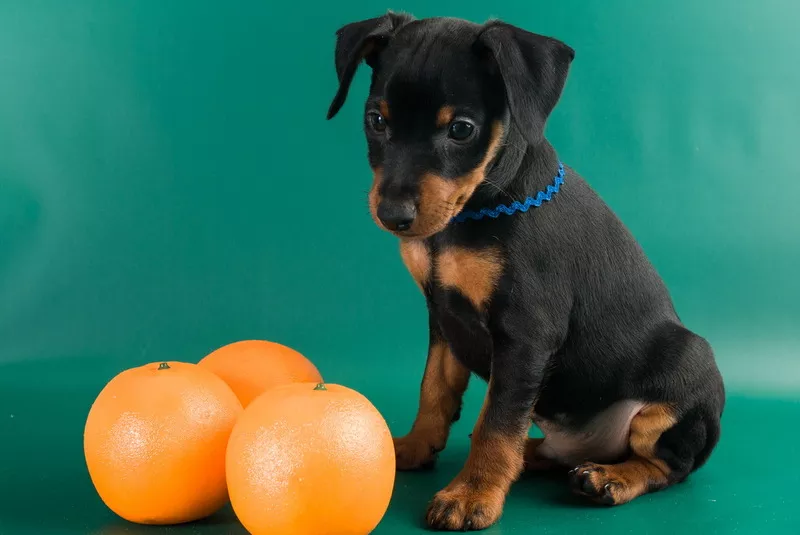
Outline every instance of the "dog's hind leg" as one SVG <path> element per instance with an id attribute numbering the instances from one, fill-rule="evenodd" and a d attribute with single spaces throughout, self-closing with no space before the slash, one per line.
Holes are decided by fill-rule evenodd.
<path id="1" fill-rule="evenodd" d="M 586 496 L 596 502 L 607 505 L 617 505 L 626 503 L 644 494 L 662 489 L 683 480 L 704 462 L 719 438 L 719 421 L 713 413 L 697 407 L 680 414 L 670 404 L 649 404 L 631 420 L 629 445 L 631 454 L 626 461 L 616 464 L 583 463 L 570 471 L 570 484 L 574 492 Z"/>

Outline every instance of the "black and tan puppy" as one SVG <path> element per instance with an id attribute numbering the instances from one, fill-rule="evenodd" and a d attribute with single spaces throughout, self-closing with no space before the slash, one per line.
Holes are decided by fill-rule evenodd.
<path id="1" fill-rule="evenodd" d="M 429 313 L 430 341 L 417 418 L 409 434 L 395 440 L 398 469 L 407 470 L 429 466 L 444 447 L 472 373 L 488 381 L 487 396 L 472 435 L 471 451 L 461 473 L 433 498 L 426 515 L 430 527 L 451 530 L 486 528 L 500 518 L 507 491 L 523 469 L 566 468 L 574 491 L 602 504 L 621 504 L 683 480 L 706 461 L 718 441 L 725 394 L 710 344 L 681 324 L 664 284 L 626 227 L 575 171 L 563 165 L 544 135 L 546 121 L 560 97 L 574 53 L 566 44 L 495 20 L 483 25 L 447 18 L 417 19 L 391 12 L 387 15 L 346 25 L 337 32 L 335 62 L 340 86 L 328 112 L 331 119 L 343 104 L 357 66 L 364 60 L 373 70 L 364 116 L 369 163 L 375 175 L 368 201 L 377 224 L 400 238 L 401 256 L 426 297 Z M 545 439 L 527 438 L 532 421 L 543 431 Z"/>

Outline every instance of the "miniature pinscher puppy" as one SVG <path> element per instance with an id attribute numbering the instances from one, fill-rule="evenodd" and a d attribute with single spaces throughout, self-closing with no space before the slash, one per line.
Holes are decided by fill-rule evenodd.
<path id="1" fill-rule="evenodd" d="M 574 492 L 601 504 L 616 505 L 680 482 L 705 463 L 718 441 L 726 392 L 710 344 L 681 323 L 664 283 L 628 229 L 575 170 L 562 163 L 544 134 L 546 122 L 561 95 L 575 53 L 567 44 L 496 20 L 478 24 L 451 18 L 418 19 L 390 11 L 383 16 L 345 25 L 336 33 L 335 64 L 339 85 L 327 115 L 330 120 L 344 104 L 353 76 L 363 60 L 373 71 L 363 118 L 373 183 L 367 199 L 376 224 L 399 238 L 401 257 L 428 302 L 430 341 L 416 419 L 408 435 L 395 439 L 397 469 L 412 470 L 430 466 L 447 443 L 451 423 L 458 418 L 464 393 L 472 373 L 488 382 L 487 395 L 471 437 L 471 450 L 462 471 L 429 503 L 426 519 L 431 529 L 476 530 L 492 525 L 500 518 L 508 490 L 523 470 L 564 469 Z M 535 422 L 545 438 L 529 438 L 529 429 Z"/>

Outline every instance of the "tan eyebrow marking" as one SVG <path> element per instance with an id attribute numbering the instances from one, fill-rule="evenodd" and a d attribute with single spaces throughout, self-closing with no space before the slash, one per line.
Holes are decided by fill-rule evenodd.
<path id="1" fill-rule="evenodd" d="M 439 109 L 437 114 L 436 121 L 436 127 L 443 127 L 447 125 L 452 121 L 455 114 L 455 109 L 451 106 L 444 106 Z"/>
<path id="2" fill-rule="evenodd" d="M 390 112 L 388 102 L 385 100 L 381 100 L 379 103 L 379 110 L 383 117 L 388 120 L 390 117 Z"/>

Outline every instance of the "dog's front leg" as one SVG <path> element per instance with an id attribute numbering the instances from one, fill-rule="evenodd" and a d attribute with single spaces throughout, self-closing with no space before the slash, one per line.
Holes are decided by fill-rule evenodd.
<path id="1" fill-rule="evenodd" d="M 525 376 L 534 374 L 520 368 L 524 366 L 502 367 L 502 360 L 495 359 L 485 401 L 472 435 L 471 451 L 463 469 L 447 487 L 435 495 L 428 509 L 427 522 L 431 528 L 450 530 L 474 530 L 486 528 L 496 522 L 500 518 L 507 493 L 522 471 L 525 446 L 530 423 L 530 416 L 538 385 L 537 378 Z"/>
<path id="2" fill-rule="evenodd" d="M 432 466 L 436 458 L 436 454 L 445 447 L 450 431 L 451 424 L 459 418 L 463 396 L 469 382 L 470 372 L 453 355 L 448 345 L 442 337 L 435 320 L 430 320 L 430 340 L 427 361 L 420 391 L 418 412 L 411 430 L 406 436 L 394 439 L 398 470 L 413 470 Z"/>

